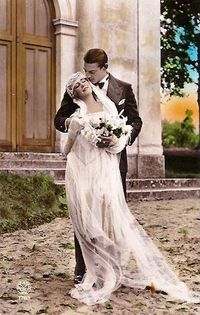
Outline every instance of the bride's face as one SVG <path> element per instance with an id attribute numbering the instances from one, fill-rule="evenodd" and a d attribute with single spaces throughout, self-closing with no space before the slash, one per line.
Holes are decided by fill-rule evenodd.
<path id="1" fill-rule="evenodd" d="M 87 78 L 83 78 L 75 84 L 73 91 L 75 97 L 77 98 L 84 99 L 85 97 L 86 96 L 92 93 L 92 89 L 90 84 Z"/>

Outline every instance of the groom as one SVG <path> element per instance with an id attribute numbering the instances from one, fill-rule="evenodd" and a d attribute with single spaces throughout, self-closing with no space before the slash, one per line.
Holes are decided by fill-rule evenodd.
<path id="1" fill-rule="evenodd" d="M 127 116 L 127 123 L 133 127 L 129 144 L 130 145 L 133 143 L 140 131 L 142 126 L 142 121 L 139 115 L 135 97 L 130 84 L 117 79 L 110 74 L 107 70 L 108 66 L 108 57 L 105 51 L 101 49 L 94 48 L 87 51 L 84 57 L 84 70 L 88 79 L 100 89 L 114 102 L 119 114 L 123 109 L 123 116 Z M 60 108 L 56 114 L 54 122 L 56 129 L 62 132 L 67 132 L 69 118 L 79 106 L 72 102 L 74 100 L 65 92 Z M 78 241 L 75 236 L 75 256 L 76 260 L 75 275 L 75 283 L 80 283 L 85 272 L 85 265 Z M 126 197 L 126 186 L 127 164 L 127 157 L 126 148 L 121 152 L 120 161 L 120 170 L 124 192 Z M 109 139 L 105 140 L 103 146 L 109 146 Z"/>

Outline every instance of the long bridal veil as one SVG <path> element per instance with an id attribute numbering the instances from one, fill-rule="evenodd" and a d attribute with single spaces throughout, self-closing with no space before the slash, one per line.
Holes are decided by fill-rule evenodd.
<path id="1" fill-rule="evenodd" d="M 200 303 L 200 294 L 190 291 L 184 282 L 182 282 L 172 270 L 161 253 L 144 230 L 131 213 L 125 200 L 121 180 L 117 155 L 98 148 L 89 143 L 81 134 L 78 134 L 75 140 L 71 150 L 67 157 L 66 180 L 66 186 L 67 198 L 74 230 L 77 238 L 81 247 L 86 267 L 86 273 L 82 282 L 71 289 L 71 296 L 89 305 L 105 302 L 115 290 L 123 284 L 123 285 L 133 288 L 144 288 L 153 284 L 156 289 L 163 291 L 172 297 L 190 303 Z M 103 107 L 105 111 L 110 110 L 107 105 Z M 82 119 L 87 114 L 83 110 Z M 106 96 L 102 103 L 106 102 Z M 84 104 L 79 108 L 84 108 Z"/>
<path id="2" fill-rule="evenodd" d="M 200 296 L 196 293 L 191 292 L 184 283 L 180 281 L 176 275 L 171 269 L 164 258 L 161 253 L 144 230 L 132 215 L 129 210 L 124 199 L 122 188 L 119 184 L 119 179 L 114 172 L 100 174 L 98 171 L 96 175 L 89 173 L 85 174 L 85 180 L 90 182 L 90 186 L 86 186 L 86 182 L 81 182 L 80 186 L 76 184 L 80 179 L 80 173 L 78 172 L 74 160 L 74 164 L 68 168 L 68 176 L 73 177 L 73 185 L 68 185 L 68 194 L 75 197 L 70 199 L 69 206 L 71 210 L 71 215 L 75 233 L 80 243 L 87 270 L 84 281 L 71 290 L 71 295 L 81 301 L 90 305 L 98 303 L 102 303 L 109 299 L 111 293 L 115 291 L 121 284 L 133 288 L 144 288 L 153 284 L 156 289 L 166 292 L 170 296 L 183 301 L 194 303 L 200 302 Z M 98 185 L 98 179 L 102 180 L 104 178 L 103 185 Z M 110 191 L 110 187 L 115 187 L 114 191 Z M 100 167 L 97 164 L 92 166 Z M 105 159 L 104 163 L 109 163 Z"/>

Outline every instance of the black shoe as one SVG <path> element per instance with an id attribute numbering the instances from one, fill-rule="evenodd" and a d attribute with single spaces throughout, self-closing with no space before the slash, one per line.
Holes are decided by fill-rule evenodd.
<path id="1" fill-rule="evenodd" d="M 74 278 L 74 283 L 76 284 L 80 284 L 82 281 L 84 275 L 76 275 Z"/>

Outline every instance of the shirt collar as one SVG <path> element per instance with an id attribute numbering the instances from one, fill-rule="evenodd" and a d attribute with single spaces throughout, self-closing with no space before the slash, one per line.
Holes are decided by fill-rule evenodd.
<path id="1" fill-rule="evenodd" d="M 109 74 L 107 74 L 103 79 L 98 82 L 99 83 L 105 83 L 109 78 Z"/>

